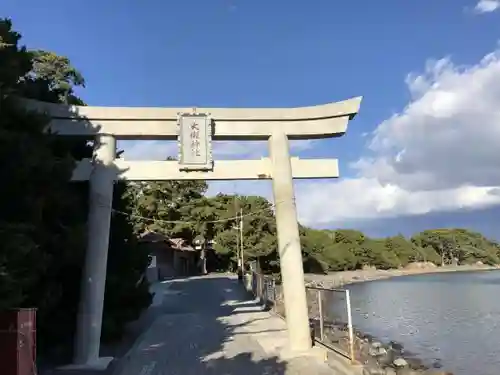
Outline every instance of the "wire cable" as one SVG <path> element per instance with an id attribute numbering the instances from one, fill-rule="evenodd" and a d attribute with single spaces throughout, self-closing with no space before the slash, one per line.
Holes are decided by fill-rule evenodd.
<path id="1" fill-rule="evenodd" d="M 121 211 L 114 209 L 108 205 L 99 204 L 100 207 L 106 207 L 111 208 L 112 213 L 118 214 L 132 218 L 153 222 L 157 223 L 170 224 L 189 224 L 204 223 L 209 224 L 216 223 L 220 223 L 239 220 L 242 218 L 256 215 L 262 212 L 268 211 L 280 204 L 287 201 L 279 201 L 281 202 L 274 203 L 269 207 L 262 209 L 246 213 L 241 216 L 239 215 L 232 217 L 215 220 L 193 220 L 189 221 L 177 220 L 166 220 L 151 218 L 131 213 Z"/>

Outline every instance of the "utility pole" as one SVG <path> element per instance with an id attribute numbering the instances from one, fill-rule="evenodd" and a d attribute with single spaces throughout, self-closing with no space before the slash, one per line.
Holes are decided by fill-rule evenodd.
<path id="1" fill-rule="evenodd" d="M 240 236 L 238 232 L 239 228 L 238 217 L 238 204 L 236 198 L 236 194 L 234 197 L 234 212 L 236 219 L 236 224 L 237 225 L 232 228 L 237 230 L 236 235 L 236 240 L 237 260 L 237 272 L 239 277 L 243 277 L 242 268 L 241 258 L 240 245 Z"/>
<path id="2" fill-rule="evenodd" d="M 240 223 L 239 227 L 240 231 L 240 248 L 241 264 L 242 272 L 243 276 L 245 274 L 244 255 L 243 236 L 243 211 L 240 207 Z"/>

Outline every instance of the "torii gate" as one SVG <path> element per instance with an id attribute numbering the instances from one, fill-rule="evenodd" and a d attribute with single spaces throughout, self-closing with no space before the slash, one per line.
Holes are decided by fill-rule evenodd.
<path id="1" fill-rule="evenodd" d="M 272 179 L 280 261 L 290 350 L 300 352 L 310 350 L 311 344 L 299 231 L 292 179 L 334 178 L 339 176 L 337 159 L 315 159 L 305 160 L 290 157 L 288 140 L 318 139 L 342 136 L 347 129 L 348 121 L 357 114 L 362 98 L 358 97 L 344 101 L 309 107 L 283 108 L 209 108 L 188 109 L 73 106 L 27 101 L 28 107 L 47 114 L 51 117 L 50 128 L 58 134 L 94 138 L 95 142 L 93 159 L 80 161 L 72 176 L 75 181 L 90 180 L 88 231 L 88 241 L 82 280 L 82 292 L 78 317 L 74 368 L 105 368 L 112 359 L 99 357 L 113 189 L 113 181 L 121 179 L 138 181 L 157 180 L 249 180 Z M 179 144 L 179 161 L 131 161 L 116 158 L 116 139 L 139 140 L 177 140 Z M 212 160 L 212 140 L 267 140 L 271 157 L 258 160 Z"/>

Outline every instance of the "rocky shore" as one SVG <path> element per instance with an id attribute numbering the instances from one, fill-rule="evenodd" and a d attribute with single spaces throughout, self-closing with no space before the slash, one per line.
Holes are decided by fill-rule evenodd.
<path id="1" fill-rule="evenodd" d="M 441 364 L 437 362 L 426 364 L 410 352 L 405 351 L 402 345 L 394 341 L 387 343 L 382 343 L 374 337 L 354 329 L 354 367 L 352 373 L 367 375 L 454 375 L 441 369 Z M 324 338 L 319 342 L 334 350 L 340 357 L 350 358 L 349 336 L 347 324 L 330 316 L 323 318 Z M 310 289 L 307 294 L 308 300 L 309 315 L 312 334 L 316 339 L 320 339 L 320 325 L 318 300 Z M 282 296 L 279 285 L 273 307 L 273 311 L 284 318 L 285 314 Z"/>
<path id="2" fill-rule="evenodd" d="M 416 356 L 406 351 L 401 344 L 394 341 L 387 343 L 380 342 L 376 338 L 356 330 L 354 330 L 354 355 L 355 363 L 362 366 L 362 375 L 452 375 L 451 373 L 441 370 L 441 364 L 437 361 L 430 363 L 425 363 Z M 349 356 L 349 342 L 347 326 L 345 323 L 337 322 L 325 322 L 323 343 L 345 356 Z M 312 319 L 312 326 L 316 333 L 319 329 L 319 321 Z"/>
<path id="3" fill-rule="evenodd" d="M 394 341 L 383 343 L 376 338 L 354 329 L 354 353 L 355 361 L 362 366 L 364 375 L 453 375 L 441 369 L 441 363 L 437 361 L 426 363 L 413 354 L 405 350 L 402 345 Z M 367 268 L 357 271 L 348 271 L 325 275 L 306 275 L 307 286 L 330 288 L 339 288 L 349 284 L 384 279 L 401 276 L 446 272 L 475 271 L 500 269 L 499 267 L 487 266 L 479 263 L 472 265 L 438 267 L 431 263 L 417 263 L 403 269 L 387 270 L 378 270 L 374 268 Z M 327 300 L 322 303 L 323 307 L 323 343 L 348 356 L 350 352 L 348 330 L 346 322 L 339 319 L 330 312 L 325 310 L 332 304 Z M 316 290 L 308 289 L 308 297 L 309 315 L 315 338 L 320 336 L 319 308 Z"/>
<path id="4" fill-rule="evenodd" d="M 362 332 L 354 328 L 354 361 L 361 366 L 363 375 L 454 375 L 442 369 L 440 361 L 425 362 L 412 353 L 404 349 L 403 345 L 394 341 L 385 343 L 372 336 Z M 372 281 L 401 276 L 450 272 L 483 271 L 500 269 L 500 266 L 490 266 L 479 263 L 467 265 L 438 267 L 431 263 L 414 263 L 400 269 L 384 270 L 368 267 L 361 270 L 337 272 L 325 275 L 305 274 L 306 285 L 310 287 L 329 288 L 342 288 L 349 284 Z M 322 343 L 328 346 L 344 357 L 350 357 L 349 339 L 347 323 L 344 319 L 338 317 L 328 308 L 333 303 L 323 296 L 322 304 L 323 310 L 323 338 Z M 317 290 L 308 288 L 307 295 L 310 323 L 315 339 L 320 338 L 319 300 Z M 283 318 L 285 313 L 281 285 L 276 284 L 273 295 L 272 310 Z"/>
<path id="5" fill-rule="evenodd" d="M 499 265 L 493 266 L 485 265 L 479 262 L 475 264 L 469 265 L 445 266 L 439 267 L 432 263 L 428 262 L 423 262 L 419 263 L 411 263 L 405 268 L 382 270 L 371 267 L 367 267 L 361 270 L 336 272 L 324 275 L 318 274 L 305 274 L 306 285 L 311 286 L 315 286 L 327 288 L 337 288 L 354 283 L 372 281 L 395 277 L 435 273 L 477 271 L 500 269 Z"/>

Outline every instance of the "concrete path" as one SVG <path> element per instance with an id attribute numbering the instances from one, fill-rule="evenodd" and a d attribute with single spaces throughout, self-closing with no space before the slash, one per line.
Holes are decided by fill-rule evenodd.
<path id="1" fill-rule="evenodd" d="M 317 375 L 330 375 L 334 372 L 313 355 L 293 357 L 286 354 L 286 333 L 284 321 L 267 312 L 263 312 L 257 303 L 247 300 L 243 288 L 233 276 L 205 276 L 171 281 L 157 287 L 155 302 L 161 309 L 161 314 L 116 368 L 113 375 L 248 375 L 277 374 L 296 375 L 300 374 Z"/>

